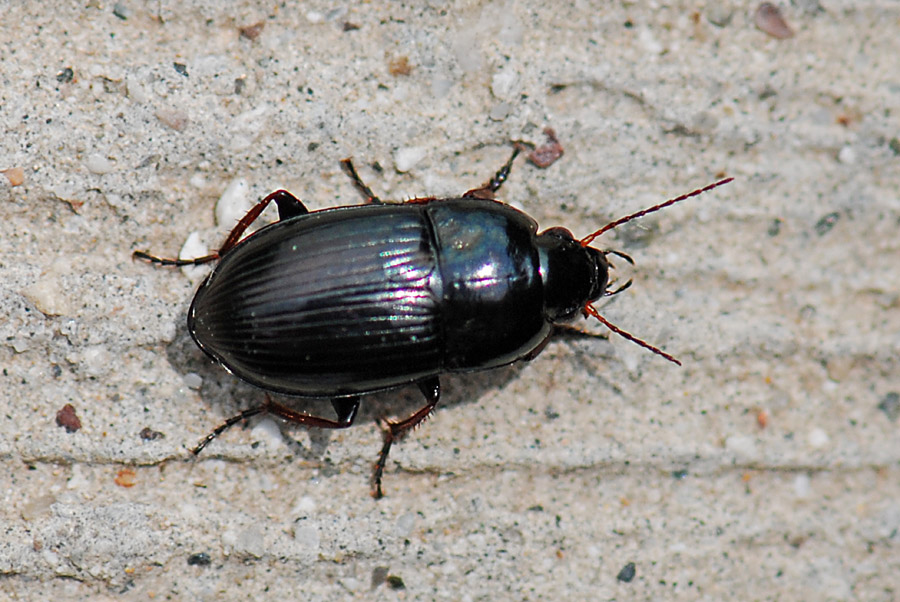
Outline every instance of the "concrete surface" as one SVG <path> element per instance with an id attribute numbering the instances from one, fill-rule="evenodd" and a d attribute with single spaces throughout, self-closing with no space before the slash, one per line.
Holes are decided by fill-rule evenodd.
<path id="1" fill-rule="evenodd" d="M 894 2 L 795 2 L 781 6 L 795 37 L 775 40 L 754 26 L 754 3 L 367 3 L 356 6 L 324 3 L 91 2 L 5 4 L 0 48 L 1 169 L 0 219 L 0 459 L 0 599 L 222 599 L 598 600 L 623 599 L 890 600 L 900 592 L 900 248 L 899 5 Z M 286 186 L 314 208 L 359 202 L 337 161 L 352 154 L 369 184 L 386 199 L 458 194 L 484 181 L 507 158 L 509 139 L 541 140 L 544 126 L 555 127 L 566 153 L 546 171 L 520 161 L 501 196 L 548 226 L 564 225 L 581 237 L 612 219 L 732 174 L 735 183 L 617 231 L 599 242 L 634 256 L 634 287 L 602 306 L 607 319 L 681 358 L 680 369 L 622 339 L 555 342 L 530 365 L 445 379 L 445 397 L 436 415 L 391 454 L 381 502 L 369 497 L 368 475 L 381 441 L 374 417 L 406 412 L 420 402 L 414 388 L 368 399 L 357 427 L 341 433 L 310 432 L 262 419 L 232 430 L 195 461 L 187 450 L 225 418 L 263 398 L 204 359 L 185 333 L 185 312 L 200 277 L 131 261 L 133 249 L 175 255 L 194 231 L 193 249 L 219 245 L 234 217 L 213 215 L 224 190 L 246 203 Z M 83 427 L 72 434 L 56 424 L 57 411 L 71 403 Z M 328 415 L 329 404 L 302 405 Z"/>

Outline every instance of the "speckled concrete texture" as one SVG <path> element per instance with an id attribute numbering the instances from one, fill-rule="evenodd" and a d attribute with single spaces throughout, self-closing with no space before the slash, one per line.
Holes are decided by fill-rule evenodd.
<path id="1" fill-rule="evenodd" d="M 23 600 L 171 599 L 648 600 L 890 600 L 900 592 L 900 147 L 899 5 L 895 2 L 794 2 L 780 6 L 794 37 L 777 39 L 757 28 L 754 3 L 397 3 L 91 2 L 6 4 L 0 35 L 0 241 L 0 491 L 0 598 Z M 260 402 L 263 395 L 208 362 L 186 333 L 185 313 L 202 273 L 156 268 L 130 259 L 136 248 L 167 255 L 215 248 L 235 219 L 215 211 L 222 193 L 245 205 L 282 186 L 316 209 L 360 200 L 337 163 L 351 154 L 371 187 L 386 199 L 457 195 L 485 181 L 507 158 L 513 138 L 541 142 L 546 125 L 556 130 L 566 154 L 547 170 L 519 161 L 500 196 L 547 226 L 563 225 L 580 237 L 615 218 L 730 175 L 736 182 L 606 235 L 598 244 L 626 252 L 637 261 L 618 275 L 635 281 L 631 289 L 600 304 L 606 318 L 682 359 L 682 369 L 620 338 L 556 341 L 530 364 L 444 379 L 444 397 L 436 415 L 391 453 L 382 501 L 369 497 L 369 474 L 381 441 L 375 417 L 404 414 L 422 402 L 415 387 L 366 398 L 357 427 L 338 433 L 307 431 L 264 418 L 233 428 L 195 460 L 188 450 L 223 419 Z M 57 412 L 70 403 L 82 427 L 72 433 L 57 424 Z M 297 406 L 330 416 L 330 403 L 317 400 Z"/>

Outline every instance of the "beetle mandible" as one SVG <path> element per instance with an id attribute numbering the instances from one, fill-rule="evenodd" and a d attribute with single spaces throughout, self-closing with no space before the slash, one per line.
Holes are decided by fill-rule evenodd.
<path id="1" fill-rule="evenodd" d="M 380 420 L 385 439 L 372 475 L 373 497 L 382 498 L 381 478 L 392 443 L 422 422 L 438 405 L 441 374 L 489 369 L 537 356 L 553 334 L 580 314 L 596 318 L 612 331 L 680 365 L 674 357 L 609 323 L 592 305 L 599 299 L 622 291 L 632 283 L 609 290 L 610 253 L 633 263 L 627 254 L 589 246 L 596 237 L 620 225 L 732 181 L 731 177 L 614 221 L 580 240 L 559 226 L 538 233 L 535 219 L 493 198 L 507 178 L 522 145 L 517 142 L 508 161 L 487 183 L 456 198 L 418 198 L 403 202 L 383 202 L 364 184 L 348 158 L 341 165 L 366 203 L 311 212 L 291 193 L 279 189 L 258 202 L 236 225 L 217 252 L 194 259 L 166 259 L 135 250 L 134 257 L 170 267 L 219 262 L 199 288 L 188 312 L 188 328 L 197 346 L 228 371 L 265 391 L 301 397 L 331 398 L 336 420 L 305 414 L 266 397 L 265 402 L 225 421 L 195 447 L 195 455 L 231 425 L 263 412 L 309 427 L 336 429 L 352 426 L 363 395 L 408 384 L 418 384 L 426 404 L 401 421 Z M 272 201 L 277 205 L 279 220 L 242 239 L 242 235 Z"/>

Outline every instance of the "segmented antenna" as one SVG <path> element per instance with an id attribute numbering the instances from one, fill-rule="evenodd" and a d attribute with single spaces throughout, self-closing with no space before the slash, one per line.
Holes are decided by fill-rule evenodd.
<path id="1" fill-rule="evenodd" d="M 729 177 L 714 183 L 662 203 L 634 213 L 614 221 L 580 240 L 580 244 L 585 247 L 602 234 L 634 219 L 639 218 L 718 187 L 731 182 L 734 178 Z M 599 321 L 611 331 L 664 358 L 680 366 L 681 362 L 671 355 L 623 330 L 606 320 L 589 301 L 584 308 L 584 313 L 593 317 Z M 607 251 L 603 253 L 612 253 L 622 257 L 633 263 L 630 257 L 615 251 Z M 630 285 L 630 280 L 629 283 L 610 294 L 614 294 L 622 291 Z"/>
<path id="2" fill-rule="evenodd" d="M 682 366 L 681 362 L 671 355 L 623 330 L 613 324 L 607 320 L 589 303 L 585 307 L 585 312 L 595 318 L 603 324 L 609 329 L 615 333 L 661 356 L 677 365 Z"/>
<path id="3" fill-rule="evenodd" d="M 595 239 L 604 233 L 632 220 L 660 210 L 674 204 L 696 196 L 733 181 L 734 178 L 730 177 L 714 183 L 662 203 L 637 212 L 613 221 L 600 229 L 580 240 L 581 246 L 588 246 Z"/>

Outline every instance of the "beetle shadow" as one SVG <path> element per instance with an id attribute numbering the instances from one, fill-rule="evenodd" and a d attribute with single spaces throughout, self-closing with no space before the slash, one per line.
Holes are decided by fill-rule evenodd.
<path id="1" fill-rule="evenodd" d="M 267 392 L 245 382 L 231 374 L 207 356 L 198 348 L 186 329 L 182 328 L 166 349 L 167 359 L 177 372 L 184 376 L 195 373 L 203 380 L 199 390 L 201 400 L 219 416 L 218 422 L 198 426 L 199 431 L 208 433 L 233 416 L 264 403 Z M 441 375 L 441 398 L 434 412 L 477 402 L 487 391 L 501 389 L 517 378 L 519 371 L 525 368 L 529 362 L 521 361 L 513 364 L 485 371 Z M 379 419 L 399 420 L 411 415 L 425 405 L 425 398 L 415 383 L 361 396 L 360 408 L 352 428 L 367 426 L 372 427 Z M 314 462 L 325 467 L 328 447 L 332 439 L 332 429 L 299 426 L 276 418 L 294 456 L 301 460 Z M 290 396 L 268 393 L 272 400 L 302 412 L 328 419 L 336 419 L 330 398 L 311 398 Z M 231 428 L 236 429 L 256 424 L 260 418 L 252 418 Z M 200 443 L 199 439 L 183 443 L 191 448 Z M 302 434 L 305 429 L 308 433 L 308 439 Z"/>

